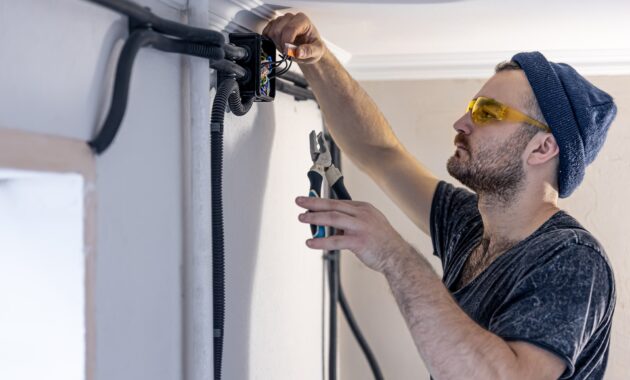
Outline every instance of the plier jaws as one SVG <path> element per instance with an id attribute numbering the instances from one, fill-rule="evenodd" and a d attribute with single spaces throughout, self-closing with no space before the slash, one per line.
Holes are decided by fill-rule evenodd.
<path id="1" fill-rule="evenodd" d="M 321 132 L 317 134 L 315 131 L 311 131 L 309 136 L 310 150 L 311 158 L 313 162 L 313 166 L 310 170 L 315 170 L 319 172 L 324 177 L 326 169 L 332 165 L 332 158 L 327 144 Z"/>
<path id="2" fill-rule="evenodd" d="M 339 170 L 332 162 L 332 158 L 329 147 L 322 133 L 317 134 L 314 130 L 309 134 L 310 151 L 313 164 L 307 175 L 310 182 L 309 197 L 321 197 L 322 193 L 322 186 L 325 179 L 328 184 L 332 189 L 338 199 L 352 200 L 350 196 L 345 188 L 343 176 Z M 313 237 L 320 238 L 325 236 L 325 229 L 323 226 L 311 225 L 311 230 Z"/>

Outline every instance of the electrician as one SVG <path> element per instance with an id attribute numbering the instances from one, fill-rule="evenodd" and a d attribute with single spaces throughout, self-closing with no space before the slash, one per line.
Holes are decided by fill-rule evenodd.
<path id="1" fill-rule="evenodd" d="M 330 226 L 344 231 L 343 235 L 308 239 L 308 247 L 321 250 L 349 249 L 367 266 L 385 275 L 420 355 L 433 377 L 440 379 L 602 379 L 607 361 L 612 316 L 615 303 L 615 288 L 611 266 L 600 243 L 571 216 L 558 208 L 557 199 L 569 196 L 583 179 L 585 166 L 592 162 L 600 149 L 617 110 L 611 96 L 589 83 L 570 66 L 551 62 L 538 52 L 516 54 L 510 61 L 497 65 L 496 72 L 471 100 L 465 114 L 454 123 L 456 151 L 447 163 L 448 173 L 474 192 L 459 188 L 435 177 L 402 146 L 376 105 L 327 48 L 314 25 L 303 13 L 287 14 L 270 22 L 262 32 L 280 46 L 290 43 L 297 45 L 296 60 L 316 96 L 330 133 L 344 152 L 394 200 L 412 221 L 432 238 L 434 254 L 441 259 L 444 275 L 440 280 L 427 260 L 396 232 L 382 213 L 366 202 L 297 197 L 296 204 L 309 211 L 298 215 L 301 223 Z"/>

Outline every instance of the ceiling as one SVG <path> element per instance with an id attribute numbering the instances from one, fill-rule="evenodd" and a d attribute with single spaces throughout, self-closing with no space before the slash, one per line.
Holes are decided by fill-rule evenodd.
<path id="1" fill-rule="evenodd" d="M 529 0 L 525 1 L 499 0 L 412 0 L 382 1 L 356 0 L 334 1 L 302 0 L 231 0 L 232 3 L 249 3 L 251 8 L 264 8 L 282 13 L 301 11 L 309 16 L 325 39 L 337 47 L 336 51 L 353 75 L 360 79 L 439 78 L 448 77 L 481 77 L 489 75 L 497 62 L 510 58 L 513 53 L 520 51 L 540 50 L 552 60 L 568 62 L 585 74 L 630 74 L 630 0 Z"/>

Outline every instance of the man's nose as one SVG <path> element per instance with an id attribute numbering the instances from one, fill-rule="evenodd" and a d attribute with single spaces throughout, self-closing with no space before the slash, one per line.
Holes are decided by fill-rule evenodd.
<path id="1" fill-rule="evenodd" d="M 474 127 L 472 121 L 470 114 L 470 112 L 467 112 L 454 123 L 453 126 L 456 132 L 468 135 L 471 133 Z"/>

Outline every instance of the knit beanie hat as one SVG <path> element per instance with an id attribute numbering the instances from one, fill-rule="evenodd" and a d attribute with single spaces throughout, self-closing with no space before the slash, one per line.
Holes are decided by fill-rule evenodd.
<path id="1" fill-rule="evenodd" d="M 563 198 L 568 197 L 583 180 L 586 165 L 594 161 L 606 138 L 608 129 L 616 114 L 617 109 L 611 96 L 593 85 L 567 64 L 550 62 L 539 52 L 522 52 L 511 58 L 524 70 L 542 112 L 559 146 L 559 161 L 558 176 L 559 196 Z"/>

